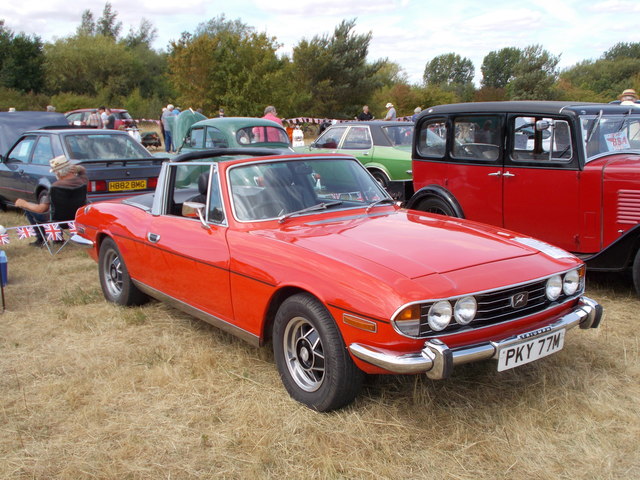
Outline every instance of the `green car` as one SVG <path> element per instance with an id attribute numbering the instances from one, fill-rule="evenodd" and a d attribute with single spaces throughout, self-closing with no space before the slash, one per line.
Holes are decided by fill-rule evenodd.
<path id="1" fill-rule="evenodd" d="M 270 120 L 248 117 L 221 117 L 188 122 L 193 119 L 185 115 L 183 123 L 183 112 L 177 117 L 175 130 L 178 134 L 175 139 L 177 152 L 179 154 L 215 148 L 272 148 L 292 152 L 289 138 L 285 129 L 280 125 Z"/>
<path id="2" fill-rule="evenodd" d="M 348 154 L 356 157 L 382 186 L 386 188 L 391 180 L 411 180 L 411 146 L 414 126 L 413 122 L 388 121 L 363 121 L 359 122 L 346 122 L 333 125 L 324 131 L 314 142 L 307 146 L 294 148 L 298 152 L 302 153 L 319 152 Z"/>

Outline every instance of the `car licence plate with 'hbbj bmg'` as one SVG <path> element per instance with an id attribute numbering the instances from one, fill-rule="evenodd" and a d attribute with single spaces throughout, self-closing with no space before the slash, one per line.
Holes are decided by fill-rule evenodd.
<path id="1" fill-rule="evenodd" d="M 554 353 L 562 349 L 564 342 L 565 330 L 563 329 L 558 331 L 526 341 L 506 347 L 500 350 L 498 361 L 498 371 L 502 371 L 516 367 L 539 359 Z"/>
<path id="2" fill-rule="evenodd" d="M 121 191 L 132 190 L 147 189 L 147 179 L 141 180 L 133 180 L 117 181 L 109 182 L 109 191 Z"/>

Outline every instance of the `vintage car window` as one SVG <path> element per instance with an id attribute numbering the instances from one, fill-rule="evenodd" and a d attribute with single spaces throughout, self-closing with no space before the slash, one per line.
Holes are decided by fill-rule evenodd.
<path id="1" fill-rule="evenodd" d="M 361 207 L 375 201 L 389 197 L 379 185 L 357 161 L 348 159 L 318 160 L 311 159 L 303 161 L 296 160 L 258 163 L 233 167 L 228 174 L 234 214 L 239 221 L 252 221 L 274 219 L 286 214 L 300 210 L 314 208 L 325 203 L 330 204 L 332 209 L 339 209 Z"/>
<path id="2" fill-rule="evenodd" d="M 285 144 L 289 144 L 289 138 L 283 128 L 270 126 L 256 126 L 254 127 L 248 127 L 238 130 L 236 137 L 239 144 L 271 143 Z"/>
<path id="3" fill-rule="evenodd" d="M 370 149 L 372 146 L 372 142 L 369 127 L 366 126 L 350 127 L 344 141 L 342 148 L 347 149 L 357 149 L 361 150 Z"/>
<path id="4" fill-rule="evenodd" d="M 54 157 L 51 145 L 51 136 L 46 135 L 39 137 L 39 138 L 34 149 L 31 161 L 35 164 L 44 165 L 49 165 L 49 161 Z"/>
<path id="5" fill-rule="evenodd" d="M 150 158 L 147 150 L 134 140 L 128 134 L 81 134 L 65 135 L 64 142 L 70 158 L 78 160 L 87 159 L 100 159 L 104 160 L 121 159 L 135 159 Z"/>
<path id="6" fill-rule="evenodd" d="M 419 135 L 419 139 L 417 147 L 418 152 L 421 156 L 443 158 L 446 151 L 447 126 L 443 119 L 432 119 L 421 124 Z"/>
<path id="7" fill-rule="evenodd" d="M 382 129 L 391 142 L 392 146 L 411 146 L 412 142 L 414 126 L 412 125 L 401 125 L 395 126 L 386 126 L 382 127 Z"/>
<path id="8" fill-rule="evenodd" d="M 205 216 L 207 221 L 215 223 L 223 223 L 225 218 L 220 191 L 217 164 L 182 163 L 172 166 L 171 183 L 172 187 L 168 196 L 169 201 L 166 211 L 168 215 L 185 216 L 185 214 L 184 203 L 189 202 L 201 203 L 205 205 Z M 194 211 L 190 213 L 189 218 L 197 218 Z"/>
<path id="9" fill-rule="evenodd" d="M 573 154 L 570 125 L 564 120 L 556 120 L 544 117 L 536 117 L 522 116 L 513 118 L 513 132 L 511 158 L 516 162 L 553 162 L 570 163 Z M 539 129 L 536 124 L 541 121 L 547 124 L 549 128 Z"/>
<path id="10" fill-rule="evenodd" d="M 210 126 L 206 128 L 206 133 L 205 148 L 229 148 L 228 141 L 226 135 L 221 132 L 218 128 Z"/>
<path id="11" fill-rule="evenodd" d="M 500 149 L 500 118 L 497 116 L 468 116 L 455 118 L 453 126 L 454 130 L 454 140 L 451 154 L 452 158 L 467 160 L 496 161 L 499 157 Z"/>
<path id="12" fill-rule="evenodd" d="M 36 141 L 36 137 L 32 136 L 28 136 L 21 140 L 10 153 L 8 157 L 10 161 L 15 161 L 28 162 L 32 148 Z"/>
<path id="13" fill-rule="evenodd" d="M 204 148 L 204 127 L 198 127 L 191 130 L 189 142 L 189 146 L 193 148 Z"/>
<path id="14" fill-rule="evenodd" d="M 312 145 L 313 147 L 318 148 L 333 149 L 338 148 L 342 137 L 346 131 L 348 127 L 331 127 L 324 131 Z"/>
<path id="15" fill-rule="evenodd" d="M 582 116 L 580 118 L 582 145 L 583 145 L 587 162 L 594 157 L 604 153 L 640 149 L 640 112 L 636 113 L 635 110 L 626 115 Z"/>

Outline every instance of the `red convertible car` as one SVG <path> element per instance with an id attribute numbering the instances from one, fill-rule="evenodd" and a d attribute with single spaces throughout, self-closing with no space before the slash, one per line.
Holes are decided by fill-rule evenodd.
<path id="1" fill-rule="evenodd" d="M 88 247 L 99 266 L 99 277 L 106 299 L 119 305 L 134 305 L 154 296 L 259 346 L 271 340 L 276 364 L 285 387 L 294 399 L 321 412 L 345 406 L 356 397 L 364 374 L 425 374 L 431 379 L 445 379 L 457 364 L 494 359 L 498 372 L 525 364 L 563 349 L 566 331 L 579 325 L 582 329 L 597 327 L 603 314 L 600 305 L 583 295 L 585 267 L 581 261 L 569 253 L 532 238 L 482 224 L 399 208 L 356 158 L 342 155 L 282 155 L 271 150 L 221 149 L 182 155 L 163 165 L 156 192 L 121 201 L 103 202 L 84 207 L 76 213 L 77 243 Z"/>

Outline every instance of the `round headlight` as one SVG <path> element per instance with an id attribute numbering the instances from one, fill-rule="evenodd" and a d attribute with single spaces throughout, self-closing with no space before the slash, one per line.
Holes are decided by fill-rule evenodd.
<path id="1" fill-rule="evenodd" d="M 559 274 L 549 278 L 546 284 L 546 294 L 547 298 L 551 301 L 557 300 L 562 292 L 563 287 L 563 283 L 562 279 Z"/>
<path id="2" fill-rule="evenodd" d="M 474 297 L 470 296 L 458 299 L 454 307 L 454 317 L 457 323 L 463 325 L 468 325 L 475 317 L 477 310 L 477 303 Z"/>
<path id="3" fill-rule="evenodd" d="M 428 313 L 428 324 L 433 331 L 440 331 L 447 327 L 451 320 L 452 316 L 452 308 L 450 303 L 445 300 L 441 300 L 432 305 Z"/>
<path id="4" fill-rule="evenodd" d="M 570 296 L 576 293 L 576 292 L 580 286 L 580 275 L 578 270 L 573 270 L 565 274 L 563 281 L 563 291 L 565 295 Z"/>

